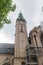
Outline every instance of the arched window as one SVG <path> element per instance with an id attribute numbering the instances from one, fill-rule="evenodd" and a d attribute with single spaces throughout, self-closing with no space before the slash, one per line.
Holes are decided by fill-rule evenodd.
<path id="1" fill-rule="evenodd" d="M 6 58 L 5 61 L 5 63 L 10 63 L 10 59 L 8 58 Z"/>
<path id="2" fill-rule="evenodd" d="M 23 24 L 21 24 L 21 32 L 23 32 Z"/>
<path id="3" fill-rule="evenodd" d="M 4 64 L 2 65 L 10 65 L 10 60 L 11 59 L 7 58 L 4 60 Z"/>
<path id="4" fill-rule="evenodd" d="M 22 65 L 25 65 L 25 62 L 22 62 Z"/>

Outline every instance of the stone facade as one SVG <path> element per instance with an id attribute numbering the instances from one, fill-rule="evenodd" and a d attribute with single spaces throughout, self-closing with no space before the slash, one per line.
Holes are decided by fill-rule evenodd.
<path id="1" fill-rule="evenodd" d="M 37 26 L 39 27 L 35 27 L 34 30 L 33 28 L 29 35 L 29 43 L 30 47 L 34 48 L 33 51 L 36 50 L 37 53 L 35 53 L 36 55 L 35 56 L 37 59 L 37 64 L 35 65 L 43 65 L 43 42 L 42 37 L 43 39 L 43 33 L 41 29 L 41 26 Z M 34 57 L 34 52 L 33 55 Z M 30 51 L 32 52 L 32 50 Z M 31 53 L 31 54 L 32 54 L 33 53 Z M 31 55 L 31 57 L 32 57 L 32 56 Z"/>
<path id="2" fill-rule="evenodd" d="M 7 53 L 4 52 L 4 53 L 0 53 L 0 65 L 43 65 L 43 53 L 42 53 L 43 52 L 43 34 L 40 25 L 39 27 L 36 27 L 30 31 L 30 33 L 29 33 L 29 39 L 27 34 L 27 28 L 26 28 L 26 20 L 23 18 L 22 13 L 19 13 L 19 16 L 18 19 L 16 20 L 16 32 L 15 32 L 16 34 L 15 34 L 15 45 L 13 45 L 14 47 L 13 48 L 14 48 L 14 51 L 13 52 L 14 52 L 14 54 L 9 53 L 10 52 L 8 47 L 8 50 Z M 39 51 L 36 53 L 36 51 Z M 7 47 L 7 46 L 6 46 Z M 12 49 L 11 50 L 12 50 Z M 4 50 L 5 51 L 5 50 Z M 11 52 L 12 52 L 12 51 Z M 4 54 L 5 53 L 5 54 Z M 7 63 L 7 64 L 6 64 Z"/>
<path id="3" fill-rule="evenodd" d="M 10 62 L 9 61 L 10 65 L 12 65 L 13 59 L 13 55 L 9 54 L 0 54 L 0 65 L 1 65 L 5 64 L 7 60 L 6 59 L 8 58 Z M 5 62 L 5 60 L 6 60 L 6 61 Z"/>
<path id="4" fill-rule="evenodd" d="M 13 64 L 14 60 L 13 62 L 14 58 L 14 44 L 6 44 L 0 43 L 0 65 L 13 65 L 14 63 Z"/>
<path id="5" fill-rule="evenodd" d="M 14 61 L 14 65 L 18 65 L 16 64 L 20 65 L 24 63 L 25 65 L 26 57 L 26 47 L 28 44 L 28 40 L 27 31 L 25 18 L 24 20 L 23 17 L 22 18 L 18 18 L 16 22 L 16 30 L 15 43 L 15 50 Z M 22 15 L 22 14 L 21 13 L 21 15 Z"/>
<path id="6" fill-rule="evenodd" d="M 31 40 L 31 43 L 35 46 L 42 47 L 42 44 L 40 39 L 41 37 L 41 27 L 39 26 L 40 27 L 35 27 L 30 33 L 29 35 Z"/>

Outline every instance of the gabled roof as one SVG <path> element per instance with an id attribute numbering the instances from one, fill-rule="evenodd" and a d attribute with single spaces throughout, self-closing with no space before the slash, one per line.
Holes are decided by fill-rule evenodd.
<path id="1" fill-rule="evenodd" d="M 14 44 L 10 44 L 4 43 L 0 43 L 0 54 L 14 54 Z"/>

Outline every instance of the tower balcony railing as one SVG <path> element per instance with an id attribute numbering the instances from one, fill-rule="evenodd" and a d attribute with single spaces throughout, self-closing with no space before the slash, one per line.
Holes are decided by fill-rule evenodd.
<path id="1" fill-rule="evenodd" d="M 29 46 L 27 50 L 27 55 L 43 55 L 43 47 L 37 47 Z"/>

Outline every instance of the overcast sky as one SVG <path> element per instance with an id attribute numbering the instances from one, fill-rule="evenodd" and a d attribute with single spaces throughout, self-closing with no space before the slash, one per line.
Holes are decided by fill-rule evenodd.
<path id="1" fill-rule="evenodd" d="M 27 23 L 27 32 L 29 33 L 32 28 L 36 26 L 39 26 L 40 24 L 43 20 L 43 14 L 42 10 L 43 4 L 43 0 L 13 0 L 13 4 L 16 4 L 16 8 L 15 12 L 10 12 L 8 16 L 8 17 L 11 21 L 13 23 L 6 25 L 5 23 L 4 28 L 3 27 L 0 31 L 0 43 L 15 43 L 15 35 L 14 37 L 15 32 L 15 28 L 16 20 L 18 16 L 18 13 L 21 11 L 22 12 L 25 19 Z"/>

